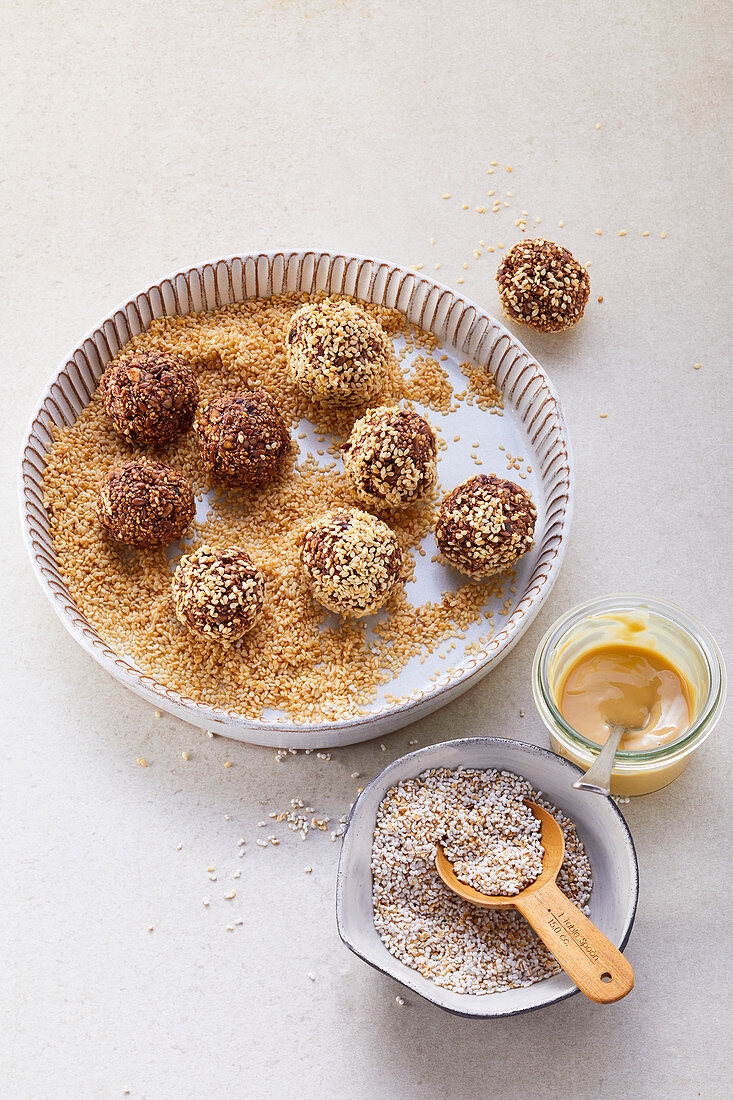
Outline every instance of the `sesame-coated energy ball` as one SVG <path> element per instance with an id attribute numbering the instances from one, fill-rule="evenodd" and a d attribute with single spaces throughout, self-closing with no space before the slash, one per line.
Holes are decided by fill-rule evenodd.
<path id="1" fill-rule="evenodd" d="M 370 505 L 400 507 L 408 505 L 424 497 L 437 481 L 437 444 L 434 430 L 426 419 L 416 412 L 396 407 L 381 407 L 369 410 L 354 426 L 347 442 L 342 448 L 345 471 L 358 497 Z"/>
<path id="2" fill-rule="evenodd" d="M 303 573 L 315 599 L 330 611 L 357 618 L 373 613 L 383 606 L 399 581 L 403 564 L 403 553 L 397 538 L 388 526 L 376 517 L 356 509 L 340 508 L 322 515 L 306 531 L 301 540 L 300 557 Z"/>
<path id="3" fill-rule="evenodd" d="M 287 359 L 291 377 L 302 391 L 312 399 L 340 405 L 363 404 L 375 397 L 384 387 L 391 344 L 385 331 L 373 317 L 351 302 L 324 299 L 305 305 L 292 316 L 287 336 Z"/>
<path id="4" fill-rule="evenodd" d="M 113 539 L 131 546 L 150 548 L 160 546 L 180 538 L 190 524 L 195 512 L 195 503 L 191 486 L 185 477 L 166 464 L 146 461 L 134 461 L 115 466 L 103 479 L 100 486 L 98 502 L 98 514 L 101 525 Z"/>
<path id="5" fill-rule="evenodd" d="M 254 626 L 263 609 L 265 593 L 264 578 L 246 552 L 236 548 L 218 550 L 206 545 L 182 558 L 171 581 L 177 619 L 194 633 L 217 641 L 230 642 L 240 639 Z"/>
<path id="6" fill-rule="evenodd" d="M 290 436 L 278 409 L 269 395 L 263 389 L 252 389 L 219 396 L 198 412 L 195 426 L 203 465 L 216 481 L 226 486 L 262 486 L 277 477 L 290 446 Z"/>
<path id="7" fill-rule="evenodd" d="M 499 294 L 504 310 L 509 317 L 542 332 L 554 332 L 572 327 L 581 319 L 589 296 L 590 284 L 588 272 L 565 248 L 543 239 L 520 241 L 509 250 L 500 263 L 496 276 Z"/>
<path id="8" fill-rule="evenodd" d="M 199 387 L 190 366 L 182 356 L 167 352 L 151 350 L 129 352 L 121 355 L 108 365 L 100 381 L 100 390 L 106 410 L 117 432 L 135 444 L 162 444 L 170 442 L 189 429 L 193 421 L 199 399 Z"/>
<path id="9" fill-rule="evenodd" d="M 537 516 L 535 505 L 525 490 L 512 482 L 493 475 L 480 474 L 471 478 L 447 494 L 441 506 L 435 534 L 438 547 L 444 560 L 461 572 L 473 578 L 488 577 L 509 568 L 534 545 L 533 535 Z"/>

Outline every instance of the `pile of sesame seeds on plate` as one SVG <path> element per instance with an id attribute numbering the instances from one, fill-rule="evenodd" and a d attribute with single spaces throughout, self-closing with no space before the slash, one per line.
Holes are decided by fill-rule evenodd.
<path id="1" fill-rule="evenodd" d="M 504 599 L 508 577 L 451 586 L 435 600 L 413 605 L 402 587 L 394 591 L 378 623 L 334 619 L 313 600 L 301 576 L 298 542 L 313 516 L 359 503 L 340 465 L 339 450 L 364 409 L 312 401 L 290 377 L 286 363 L 287 332 L 293 313 L 313 298 L 298 294 L 239 302 L 211 311 L 156 319 L 123 349 L 183 356 L 195 372 L 202 406 L 221 395 L 260 387 L 271 396 L 293 438 L 278 477 L 266 485 L 216 491 L 193 522 L 186 545 L 137 550 L 105 538 L 96 514 L 100 480 L 114 467 L 128 460 L 162 461 L 187 478 L 200 500 L 208 485 L 194 430 L 154 448 L 142 448 L 117 434 L 97 392 L 72 426 L 59 429 L 48 456 L 43 485 L 57 563 L 73 600 L 104 640 L 139 669 L 190 700 L 254 718 L 275 709 L 302 723 L 360 715 L 412 658 L 423 662 L 449 638 L 464 644 L 466 628 L 479 622 L 487 640 L 493 630 L 491 598 Z M 215 638 L 192 637 L 176 618 L 170 580 L 181 553 L 190 554 L 202 546 L 238 547 L 250 555 L 263 577 L 268 599 L 253 630 L 225 649 Z M 465 393 L 455 393 L 435 336 L 412 325 L 401 312 L 362 302 L 362 308 L 388 335 L 384 388 L 372 403 L 423 407 L 447 414 L 472 391 L 470 379 Z M 405 577 L 409 582 L 414 565 L 410 551 L 426 552 L 419 544 L 434 528 L 437 504 L 434 496 L 381 516 L 396 535 L 405 558 Z M 305 419 L 313 425 L 323 443 L 323 460 L 299 452 L 298 424 Z M 501 413 L 501 395 L 497 390 L 488 411 Z M 405 345 L 395 352 L 391 339 L 401 336 Z"/>
<path id="2" fill-rule="evenodd" d="M 518 911 L 480 908 L 461 899 L 442 882 L 435 868 L 436 841 L 463 861 L 461 877 L 483 892 L 500 893 L 493 885 L 512 886 L 506 893 L 516 892 L 538 876 L 543 851 L 525 814 L 527 798 L 549 810 L 559 823 L 565 840 L 565 857 L 557 879 L 560 889 L 587 914 L 592 882 L 590 863 L 572 822 L 534 790 L 528 781 L 507 771 L 439 768 L 427 771 L 388 790 L 378 809 L 371 858 L 375 926 L 389 953 L 436 984 L 455 992 L 482 995 L 533 984 L 561 970 L 558 964 Z"/>

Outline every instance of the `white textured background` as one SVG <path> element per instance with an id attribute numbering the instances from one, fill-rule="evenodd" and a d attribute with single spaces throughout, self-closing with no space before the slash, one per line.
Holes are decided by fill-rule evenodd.
<path id="1" fill-rule="evenodd" d="M 141 1097 L 153 1100 L 236 1098 L 524 1098 L 723 1097 L 730 1060 L 729 719 L 724 719 L 689 771 L 667 790 L 624 806 L 641 857 L 641 904 L 628 950 L 638 981 L 630 998 L 603 1009 L 576 997 L 550 1010 L 492 1024 L 454 1019 L 411 996 L 397 1007 L 398 986 L 365 966 L 340 944 L 333 921 L 337 846 L 325 835 L 256 848 L 256 821 L 298 797 L 337 817 L 349 807 L 357 784 L 408 747 L 461 735 L 502 734 L 548 743 L 531 701 L 529 670 L 534 646 L 554 617 L 583 598 L 628 588 L 672 599 L 702 617 L 724 647 L 730 642 L 730 287 L 728 6 L 722 2 L 489 2 L 485 0 L 211 0 L 207 3 L 7 0 L 2 11 L 2 431 L 4 534 L 2 813 L 0 1094 L 11 1099 Z M 83 333 L 119 301 L 173 269 L 236 251 L 317 245 L 418 264 L 498 312 L 493 277 L 499 254 L 471 255 L 477 241 L 511 244 L 521 211 L 591 264 L 592 298 L 582 325 L 565 337 L 517 332 L 551 373 L 568 415 L 577 468 L 576 518 L 563 574 L 537 622 L 500 668 L 462 700 L 385 742 L 276 764 L 272 751 L 217 741 L 153 711 L 106 677 L 65 635 L 33 580 L 20 543 L 12 477 L 26 418 L 53 369 Z M 510 210 L 477 215 L 491 187 L 514 194 Z M 241 832 L 254 850 L 236 859 Z M 234 934 L 224 929 L 236 914 L 245 920 Z"/>

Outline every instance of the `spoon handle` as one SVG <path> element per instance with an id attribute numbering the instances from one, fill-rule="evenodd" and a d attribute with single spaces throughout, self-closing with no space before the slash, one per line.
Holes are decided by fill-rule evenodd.
<path id="1" fill-rule="evenodd" d="M 577 986 L 588 998 L 599 1003 L 611 1003 L 619 1000 L 630 992 L 634 984 L 634 974 L 629 962 L 601 931 L 563 894 L 554 881 L 550 881 L 535 891 L 516 899 L 515 905 Z"/>
<path id="2" fill-rule="evenodd" d="M 611 773 L 620 742 L 626 729 L 624 726 L 612 726 L 608 738 L 595 759 L 582 778 L 577 780 L 573 785 L 574 788 L 608 796 L 610 793 Z"/>

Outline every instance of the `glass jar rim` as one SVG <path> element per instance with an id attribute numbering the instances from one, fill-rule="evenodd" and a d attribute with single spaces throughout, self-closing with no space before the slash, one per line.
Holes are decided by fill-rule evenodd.
<path id="1" fill-rule="evenodd" d="M 592 599 L 572 608 L 554 622 L 542 639 L 535 653 L 532 672 L 538 709 L 541 700 L 558 732 L 573 744 L 597 755 L 600 747 L 569 725 L 559 710 L 550 687 L 547 672 L 549 658 L 568 631 L 584 619 L 610 612 L 646 609 L 661 618 L 665 618 L 684 633 L 701 654 L 709 673 L 708 691 L 699 715 L 684 734 L 672 742 L 655 748 L 642 750 L 618 750 L 616 757 L 618 764 L 652 765 L 664 762 L 702 740 L 712 729 L 725 701 L 726 689 L 726 669 L 721 651 L 707 628 L 678 605 L 657 598 L 633 593 L 621 593 Z"/>

